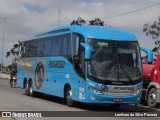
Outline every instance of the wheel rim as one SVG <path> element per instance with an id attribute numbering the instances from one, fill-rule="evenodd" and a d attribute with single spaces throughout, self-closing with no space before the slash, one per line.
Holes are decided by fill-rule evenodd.
<path id="1" fill-rule="evenodd" d="M 66 97 L 67 101 L 70 101 L 72 98 L 72 92 L 70 88 L 67 92 L 67 96 Z"/>
<path id="2" fill-rule="evenodd" d="M 28 84 L 26 82 L 25 87 L 26 92 L 28 89 Z"/>
<path id="3" fill-rule="evenodd" d="M 156 99 L 156 94 L 155 93 L 151 93 L 151 95 L 149 97 L 151 103 L 154 103 Z"/>
<path id="4" fill-rule="evenodd" d="M 32 94 L 33 90 L 32 89 L 32 85 L 30 85 L 30 94 Z"/>

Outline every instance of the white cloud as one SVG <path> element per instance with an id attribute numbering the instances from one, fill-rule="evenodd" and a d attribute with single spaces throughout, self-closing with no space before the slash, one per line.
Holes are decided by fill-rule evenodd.
<path id="1" fill-rule="evenodd" d="M 49 26 L 53 25 L 57 21 L 58 17 L 58 12 L 59 0 L 0 0 L 0 17 L 18 17 L 18 20 L 10 20 L 6 22 L 5 41 L 5 47 L 4 52 L 6 53 L 11 47 L 15 43 L 19 40 L 24 39 L 33 35 L 36 33 L 44 30 L 50 28 Z M 109 16 L 115 15 L 138 9 L 152 5 L 156 3 L 160 2 L 159 0 L 61 0 L 61 25 L 71 24 L 63 21 L 72 21 L 73 19 L 77 19 L 77 17 L 81 17 L 87 20 L 90 20 L 96 18 L 103 18 Z M 108 19 L 103 19 L 105 23 L 113 26 L 122 27 L 129 27 L 125 29 L 127 29 L 136 35 L 139 41 L 140 45 L 147 46 L 145 47 L 153 48 L 154 45 L 150 38 L 145 36 L 145 35 L 142 31 L 144 23 L 151 22 L 158 19 L 160 9 L 160 5 L 148 9 L 130 14 L 112 18 Z M 3 22 L 0 18 L 0 43 L 2 46 L 2 30 Z M 4 59 L 4 61 L 8 61 L 4 64 L 9 64 L 10 59 Z M 1 48 L 0 51 L 1 54 Z"/>

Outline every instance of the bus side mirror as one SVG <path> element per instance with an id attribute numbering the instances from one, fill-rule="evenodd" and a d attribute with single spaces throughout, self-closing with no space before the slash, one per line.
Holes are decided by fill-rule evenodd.
<path id="1" fill-rule="evenodd" d="M 91 58 L 91 48 L 88 44 L 82 43 L 81 44 L 83 48 L 84 46 L 85 52 L 85 58 L 86 60 L 90 60 Z"/>
<path id="2" fill-rule="evenodd" d="M 140 47 L 140 50 L 145 51 L 143 52 L 147 53 L 148 58 L 147 59 L 148 63 L 152 63 L 153 61 L 153 54 L 152 50 L 148 49 L 149 48 Z"/>

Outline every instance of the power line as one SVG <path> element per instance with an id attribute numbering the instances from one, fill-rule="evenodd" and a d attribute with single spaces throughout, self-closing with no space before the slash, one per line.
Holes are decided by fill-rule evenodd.
<path id="1" fill-rule="evenodd" d="M 159 3 L 154 4 L 146 7 L 135 10 L 123 13 L 119 14 L 106 17 L 100 18 L 101 19 L 107 19 L 116 17 L 129 14 L 141 11 L 155 6 L 160 5 L 160 1 Z M 68 20 L 66 21 L 62 21 L 65 22 L 72 22 Z M 87 20 L 85 21 L 89 21 L 91 20 Z"/>
<path id="2" fill-rule="evenodd" d="M 51 26 L 50 24 L 47 28 L 54 27 L 58 26 L 58 21 L 54 22 Z"/>
<path id="3" fill-rule="evenodd" d="M 101 19 L 106 19 L 120 16 L 133 13 L 136 12 L 144 10 L 155 6 L 160 5 L 160 1 L 159 3 L 153 4 L 153 5 L 142 8 L 136 10 L 123 13 L 119 14 L 106 17 L 100 18 Z"/>
<path id="4" fill-rule="evenodd" d="M 159 3 L 154 4 L 146 7 L 135 10 L 123 13 L 119 14 L 106 17 L 100 18 L 101 19 L 107 19 L 117 17 L 124 15 L 125 15 L 137 12 L 150 8 L 154 7 L 155 6 L 160 5 L 160 1 Z M 70 22 L 73 20 L 64 20 L 66 21 L 61 20 L 61 22 L 67 22 L 65 23 Z M 55 26 L 55 23 L 56 25 L 58 21 L 58 25 L 59 24 L 59 20 L 56 22 L 52 25 L 49 27 Z M 88 22 L 91 20 L 86 20 Z"/>

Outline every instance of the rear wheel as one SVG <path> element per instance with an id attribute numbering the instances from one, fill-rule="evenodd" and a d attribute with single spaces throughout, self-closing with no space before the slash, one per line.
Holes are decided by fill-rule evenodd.
<path id="1" fill-rule="evenodd" d="M 67 106 L 72 107 L 74 102 L 73 103 L 72 96 L 72 91 L 70 87 L 67 87 L 65 93 L 65 97 Z"/>
<path id="2" fill-rule="evenodd" d="M 148 93 L 147 100 L 148 107 L 149 106 L 154 108 L 157 107 L 157 92 L 156 88 L 151 88 Z"/>
<path id="3" fill-rule="evenodd" d="M 30 81 L 29 84 L 29 94 L 32 98 L 33 97 L 35 96 L 35 92 L 33 90 L 32 81 Z"/>
<path id="4" fill-rule="evenodd" d="M 28 95 L 29 97 L 29 91 L 28 84 L 29 83 L 25 82 L 25 95 Z"/>

